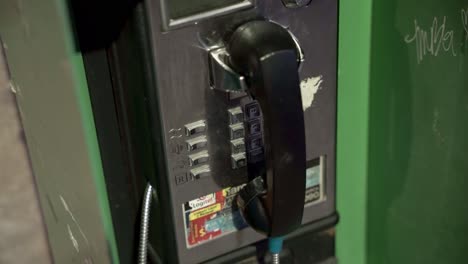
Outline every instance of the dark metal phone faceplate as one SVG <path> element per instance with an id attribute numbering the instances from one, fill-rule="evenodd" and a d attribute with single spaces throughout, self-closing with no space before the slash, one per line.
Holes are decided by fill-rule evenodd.
<path id="1" fill-rule="evenodd" d="M 307 224 L 324 218 L 335 213 L 335 168 L 337 21 L 337 1 L 316 0 L 306 7 L 291 9 L 285 7 L 282 1 L 257 1 L 240 10 L 236 9 L 230 13 L 224 10 L 223 16 L 208 17 L 176 27 L 170 27 L 160 1 L 147 1 L 146 5 L 156 83 L 155 91 L 159 107 L 158 111 L 161 121 L 161 131 L 153 131 L 162 135 L 166 155 L 161 157 L 167 165 L 167 175 L 150 175 L 150 181 L 156 177 L 166 177 L 167 186 L 156 186 L 168 190 L 172 211 L 163 213 L 171 219 L 173 227 L 172 235 L 177 254 L 177 260 L 181 263 L 198 263 L 266 238 L 248 227 L 192 245 L 187 240 L 187 232 L 191 231 L 187 224 L 187 214 L 183 206 L 189 202 L 227 188 L 241 185 L 247 182 L 249 174 L 261 173 L 262 152 L 261 115 L 255 116 L 255 100 L 241 93 L 230 93 L 213 89 L 210 77 L 209 51 L 223 45 L 223 37 L 241 23 L 254 19 L 268 19 L 289 29 L 298 40 L 305 54 L 305 59 L 299 73 L 301 84 L 306 134 L 306 153 L 308 164 L 320 165 L 321 182 L 320 199 L 306 206 L 302 223 Z"/>

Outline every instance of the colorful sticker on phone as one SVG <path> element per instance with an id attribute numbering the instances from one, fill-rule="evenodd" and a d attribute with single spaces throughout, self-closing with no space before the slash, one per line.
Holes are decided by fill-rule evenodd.
<path id="1" fill-rule="evenodd" d="M 306 171 L 306 186 L 305 201 L 305 205 L 309 205 L 322 200 L 323 198 L 323 187 L 322 180 L 321 165 L 315 165 L 317 166 L 309 167 Z"/>
<path id="2" fill-rule="evenodd" d="M 233 202 L 237 194 L 244 185 L 226 188 L 214 193 L 209 194 L 187 202 L 182 205 L 184 216 L 185 230 L 187 247 L 191 248 L 220 237 L 237 231 L 247 227 L 247 225 L 236 206 Z M 306 170 L 306 183 L 305 206 L 311 205 L 324 200 L 322 176 L 322 166 L 317 162 Z"/>
<path id="3" fill-rule="evenodd" d="M 187 202 L 183 204 L 186 239 L 187 247 L 190 248 L 222 236 L 245 228 L 247 225 L 241 216 L 239 211 L 233 203 L 235 196 L 244 185 L 226 188 L 214 193 L 209 194 Z"/>

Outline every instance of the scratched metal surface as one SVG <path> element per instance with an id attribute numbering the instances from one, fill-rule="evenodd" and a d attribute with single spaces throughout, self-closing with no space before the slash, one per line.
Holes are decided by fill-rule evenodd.
<path id="1" fill-rule="evenodd" d="M 97 186 L 99 164 L 93 163 L 96 159 L 95 151 L 89 137 L 93 133 L 92 126 L 85 127 L 86 122 L 92 122 L 83 110 L 86 105 L 86 97 L 81 97 L 85 86 L 80 76 L 79 65 L 80 56 L 72 50 L 73 44 L 70 36 L 65 4 L 61 1 L 23 1 L 9 0 L 0 2 L 0 33 L 3 39 L 17 101 L 39 194 L 50 243 L 52 256 L 55 263 L 111 263 L 112 237 L 105 233 L 105 224 L 111 222 L 104 218 L 107 212 L 98 201 L 104 193 Z M 25 254 L 26 248 L 19 244 L 17 254 Z M 32 261 L 16 261 L 13 263 L 39 263 L 40 259 Z M 23 210 L 31 211 L 26 206 Z"/>
<path id="2" fill-rule="evenodd" d="M 0 47 L 0 172 L 0 264 L 30 263 L 45 264 L 51 262 L 45 228 L 39 206 L 38 198 L 35 187 L 24 138 L 14 95 L 9 85 L 7 72 Z"/>

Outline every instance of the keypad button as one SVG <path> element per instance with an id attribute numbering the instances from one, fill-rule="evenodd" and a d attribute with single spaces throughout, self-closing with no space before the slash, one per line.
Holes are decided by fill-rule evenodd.
<path id="1" fill-rule="evenodd" d="M 250 120 L 247 124 L 248 132 L 250 135 L 260 133 L 261 131 L 261 124 L 260 119 L 252 119 L 254 120 Z"/>
<path id="2" fill-rule="evenodd" d="M 206 136 L 202 136 L 194 138 L 193 138 L 186 141 L 188 151 L 191 151 L 203 148 L 204 147 L 207 145 L 207 140 Z"/>
<path id="3" fill-rule="evenodd" d="M 264 160 L 264 149 L 262 148 L 257 148 L 259 149 L 252 150 L 248 152 L 248 162 L 251 163 L 256 163 Z"/>
<path id="4" fill-rule="evenodd" d="M 245 167 L 247 162 L 245 152 L 240 153 L 231 155 L 231 164 L 233 169 L 242 168 L 240 167 Z"/>
<path id="5" fill-rule="evenodd" d="M 232 140 L 231 143 L 231 152 L 232 154 L 236 154 L 241 152 L 245 152 L 245 143 L 243 138 L 238 138 L 240 139 Z"/>
<path id="6" fill-rule="evenodd" d="M 210 176 L 210 169 L 209 165 L 203 165 L 198 167 L 191 169 L 190 172 L 190 177 L 193 179 L 198 179 Z"/>
<path id="7" fill-rule="evenodd" d="M 230 124 L 234 124 L 238 123 L 243 122 L 244 118 L 244 114 L 241 107 L 239 107 L 241 106 L 229 109 L 228 109 Z"/>
<path id="8" fill-rule="evenodd" d="M 258 103 L 257 102 L 253 102 L 246 105 L 245 106 L 246 118 L 248 119 L 252 119 L 256 118 L 260 116 L 260 108 Z"/>
<path id="9" fill-rule="evenodd" d="M 259 134 L 258 136 L 252 137 L 248 140 L 248 146 L 249 150 L 253 150 L 264 147 L 263 146 L 262 138 Z"/>
<path id="10" fill-rule="evenodd" d="M 241 138 L 243 138 L 245 134 L 244 130 L 244 126 L 243 123 L 236 123 L 238 124 L 230 125 L 230 136 L 231 140 Z"/>
<path id="11" fill-rule="evenodd" d="M 208 151 L 203 151 L 190 155 L 189 156 L 189 165 L 192 166 L 199 165 L 199 164 L 208 162 L 209 158 L 209 156 Z"/>
<path id="12" fill-rule="evenodd" d="M 185 125 L 185 132 L 187 136 L 191 136 L 200 133 L 202 133 L 206 131 L 206 124 L 205 120 L 201 120 L 191 123 Z"/>

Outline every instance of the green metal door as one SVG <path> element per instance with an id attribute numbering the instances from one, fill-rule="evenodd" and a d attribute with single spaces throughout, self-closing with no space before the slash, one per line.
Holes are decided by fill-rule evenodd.
<path id="1" fill-rule="evenodd" d="M 103 173 L 100 153 L 82 58 L 76 43 L 67 1 L 53 0 L 36 1 L 2 0 L 0 4 L 0 31 L 11 76 L 11 85 L 16 97 L 38 190 L 43 214 L 45 219 L 52 256 L 55 263 L 119 263 L 114 231 Z"/>
<path id="2" fill-rule="evenodd" d="M 468 259 L 468 204 L 465 200 L 468 183 L 468 58 L 466 54 L 468 42 L 468 0 L 439 0 L 362 1 L 342 1 L 340 9 L 339 94 L 338 161 L 338 206 L 342 216 L 338 231 L 337 253 L 341 263 L 466 263 Z"/>

